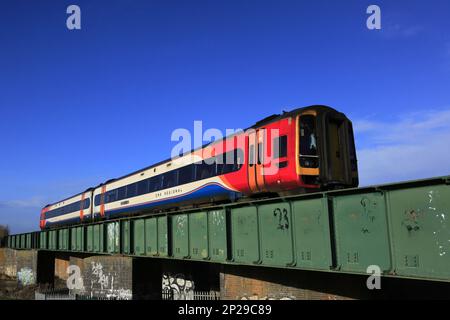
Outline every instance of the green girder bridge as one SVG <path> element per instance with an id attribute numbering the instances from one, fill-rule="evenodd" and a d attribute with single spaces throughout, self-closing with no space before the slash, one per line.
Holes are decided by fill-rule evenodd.
<path id="1" fill-rule="evenodd" d="M 366 274 L 369 266 L 378 266 L 384 276 L 391 277 L 412 278 L 450 282 L 450 176 L 421 180 L 352 189 L 332 191 L 239 203 L 153 215 L 143 215 L 59 228 L 45 231 L 11 235 L 6 240 L 7 247 L 14 249 L 28 249 L 110 255 L 202 261 L 213 263 L 324 271 L 328 272 Z"/>

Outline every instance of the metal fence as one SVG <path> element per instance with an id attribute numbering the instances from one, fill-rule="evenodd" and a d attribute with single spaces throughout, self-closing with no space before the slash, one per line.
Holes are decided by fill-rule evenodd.
<path id="1" fill-rule="evenodd" d="M 220 292 L 212 291 L 194 291 L 194 300 L 220 300 Z"/>
<path id="2" fill-rule="evenodd" d="M 179 292 L 175 290 L 163 290 L 162 293 L 162 300 L 220 300 L 220 292 L 214 291 L 197 291 Z"/>
<path id="3" fill-rule="evenodd" d="M 35 292 L 35 300 L 77 300 L 75 294 L 71 294 L 69 290 L 67 289 L 52 289 L 54 290 L 36 291 Z"/>
<path id="4" fill-rule="evenodd" d="M 88 295 L 84 295 L 76 294 L 71 293 L 69 289 L 50 289 L 44 290 L 40 289 L 42 290 L 35 291 L 35 300 L 118 300 L 118 297 L 96 297 Z M 220 292 L 214 291 L 197 291 L 179 292 L 175 290 L 162 290 L 161 300 L 220 300 Z"/>
<path id="5" fill-rule="evenodd" d="M 121 300 L 116 297 L 98 297 L 94 296 L 86 295 L 75 294 L 71 293 L 69 289 L 50 289 L 48 290 L 41 290 L 35 291 L 35 300 Z"/>

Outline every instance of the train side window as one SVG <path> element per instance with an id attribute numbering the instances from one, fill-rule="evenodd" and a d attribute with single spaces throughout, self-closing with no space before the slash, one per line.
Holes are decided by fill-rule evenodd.
<path id="1" fill-rule="evenodd" d="M 124 186 L 119 188 L 118 189 L 118 199 L 116 200 L 122 200 L 126 198 L 126 186 Z"/>
<path id="2" fill-rule="evenodd" d="M 170 171 L 163 174 L 163 189 L 174 187 L 176 184 L 177 173 L 176 170 L 172 170 L 174 171 Z"/>
<path id="3" fill-rule="evenodd" d="M 90 207 L 90 199 L 88 198 L 84 200 L 84 209 L 86 209 Z"/>
<path id="4" fill-rule="evenodd" d="M 217 157 L 217 158 L 224 163 L 222 164 L 221 165 L 218 161 L 217 168 L 217 175 L 230 173 L 236 171 L 237 171 L 242 167 L 243 161 L 243 153 L 241 149 L 235 149 Z"/>
<path id="5" fill-rule="evenodd" d="M 240 170 L 242 166 L 244 163 L 244 153 L 242 149 L 235 149 L 234 151 L 235 155 L 236 163 L 235 161 L 236 170 Z"/>
<path id="6" fill-rule="evenodd" d="M 277 137 L 273 139 L 273 150 L 278 150 L 278 155 L 274 155 L 274 158 L 282 158 L 287 156 L 287 136 L 285 135 L 283 136 Z"/>
<path id="7" fill-rule="evenodd" d="M 217 175 L 217 167 L 216 160 L 212 161 L 211 160 L 202 164 L 202 179 L 205 179 L 213 177 Z"/>
<path id="8" fill-rule="evenodd" d="M 133 183 L 127 186 L 127 198 L 135 197 L 137 194 L 137 184 L 135 183 Z"/>
<path id="9" fill-rule="evenodd" d="M 249 152 L 249 165 L 251 168 L 254 164 L 254 156 L 255 150 L 253 149 L 255 149 L 254 145 L 250 145 Z"/>
<path id="10" fill-rule="evenodd" d="M 148 179 L 144 179 L 146 180 L 139 181 L 137 185 L 137 193 L 138 195 L 142 195 L 148 193 L 149 188 L 148 185 Z"/>
<path id="11" fill-rule="evenodd" d="M 99 206 L 100 204 L 100 194 L 99 194 L 95 196 L 94 200 L 94 204 L 95 206 Z"/>
<path id="12" fill-rule="evenodd" d="M 263 145 L 262 143 L 258 143 L 258 150 L 257 157 L 258 155 L 257 164 L 260 165 L 261 165 L 263 160 L 262 161 L 263 157 Z"/>
<path id="13" fill-rule="evenodd" d="M 162 177 L 160 174 L 149 179 L 149 192 L 155 192 L 161 189 L 161 185 Z"/>
<path id="14" fill-rule="evenodd" d="M 117 201 L 117 189 L 109 191 L 105 194 L 105 203 L 110 203 L 116 201 Z"/>
<path id="15" fill-rule="evenodd" d="M 185 166 L 178 169 L 178 185 L 180 185 L 188 183 L 193 181 L 193 176 L 194 166 L 192 165 L 187 165 L 189 166 Z"/>
<path id="16" fill-rule="evenodd" d="M 202 161 L 195 164 L 196 168 L 196 180 L 201 180 L 209 178 L 214 176 L 217 175 L 216 164 L 215 162 L 211 164 L 206 163 L 205 161 Z"/>
<path id="17" fill-rule="evenodd" d="M 105 191 L 104 198 L 104 202 L 105 204 L 109 202 L 108 199 L 109 201 L 109 193 L 110 191 L 106 192 Z"/>
<path id="18" fill-rule="evenodd" d="M 216 156 L 214 161 L 216 165 L 216 174 L 219 175 L 227 173 L 227 167 L 232 159 L 227 159 L 227 154 L 229 153 L 226 153 Z"/>

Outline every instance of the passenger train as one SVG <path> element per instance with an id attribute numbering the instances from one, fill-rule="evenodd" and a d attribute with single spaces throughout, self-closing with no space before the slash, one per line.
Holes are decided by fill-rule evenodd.
<path id="1" fill-rule="evenodd" d="M 302 108 L 265 118 L 247 129 L 183 154 L 173 159 L 169 159 L 116 179 L 111 180 L 66 199 L 46 206 L 42 209 L 40 217 L 40 228 L 43 229 L 141 213 L 152 213 L 177 208 L 203 205 L 252 197 L 276 195 L 285 195 L 337 188 L 356 187 L 358 183 L 357 161 L 351 121 L 343 114 L 329 107 L 316 105 Z"/>

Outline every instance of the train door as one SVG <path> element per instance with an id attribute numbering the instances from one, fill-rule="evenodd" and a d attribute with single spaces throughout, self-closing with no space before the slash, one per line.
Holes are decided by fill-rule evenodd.
<path id="1" fill-rule="evenodd" d="M 248 181 L 251 192 L 258 192 L 265 191 L 264 182 L 264 160 L 265 134 L 264 130 L 256 130 L 249 133 L 248 137 L 249 141 L 248 146 L 248 159 L 247 163 L 248 167 Z"/>

